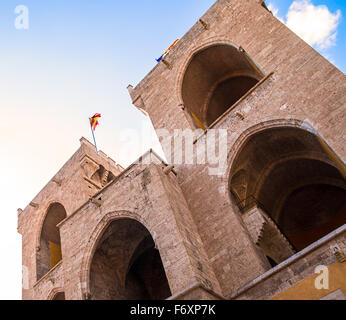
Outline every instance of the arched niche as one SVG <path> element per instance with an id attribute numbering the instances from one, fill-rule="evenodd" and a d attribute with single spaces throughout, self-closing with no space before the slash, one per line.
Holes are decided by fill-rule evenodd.
<path id="1" fill-rule="evenodd" d="M 67 217 L 65 208 L 62 204 L 58 203 L 54 203 L 49 206 L 41 229 L 39 247 L 37 251 L 36 262 L 37 280 L 39 280 L 58 264 L 62 259 L 61 242 L 59 229 L 58 229 L 57 225 Z"/>
<path id="2" fill-rule="evenodd" d="M 89 277 L 90 285 L 90 300 L 162 300 L 172 296 L 159 251 L 155 247 L 154 241 L 150 233 L 142 224 L 135 220 L 127 218 L 115 220 L 109 224 L 98 241 L 91 261 Z"/>
<path id="3" fill-rule="evenodd" d="M 263 76 L 262 72 L 258 68 L 248 55 L 243 51 L 231 45 L 223 44 L 215 44 L 199 51 L 193 56 L 185 71 L 182 83 L 182 98 L 185 105 L 195 119 L 197 118 L 207 128 L 222 115 L 254 86 L 260 81 Z"/>
<path id="4" fill-rule="evenodd" d="M 341 172 L 340 163 L 335 162 L 336 156 L 331 149 L 315 135 L 301 128 L 289 127 L 278 127 L 263 130 L 252 135 L 241 145 L 231 168 L 230 181 L 230 189 L 233 201 L 239 208 L 246 220 L 248 229 L 255 235 L 256 243 L 270 259 L 271 265 L 281 262 L 290 250 L 286 247 L 290 244 L 296 251 L 300 251 L 346 223 L 346 182 Z M 279 256 L 283 251 L 286 255 Z M 260 210 L 253 210 L 256 206 Z M 275 248 L 275 252 L 269 252 Z M 272 243 L 274 238 L 276 243 Z"/>
<path id="5" fill-rule="evenodd" d="M 56 293 L 52 299 L 53 300 L 66 300 L 65 297 L 65 293 L 63 292 L 60 292 Z"/>

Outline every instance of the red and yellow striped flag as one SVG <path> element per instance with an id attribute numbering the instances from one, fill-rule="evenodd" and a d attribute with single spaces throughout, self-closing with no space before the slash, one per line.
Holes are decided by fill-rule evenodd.
<path id="1" fill-rule="evenodd" d="M 101 118 L 101 114 L 95 114 L 93 117 L 89 118 L 90 122 L 90 124 L 93 130 L 95 131 L 97 126 L 99 125 L 98 119 L 99 120 Z"/>
<path id="2" fill-rule="evenodd" d="M 167 55 L 169 51 L 171 51 L 176 44 L 181 40 L 179 39 L 177 39 L 164 53 L 159 59 L 156 59 L 157 62 L 159 62 Z"/>

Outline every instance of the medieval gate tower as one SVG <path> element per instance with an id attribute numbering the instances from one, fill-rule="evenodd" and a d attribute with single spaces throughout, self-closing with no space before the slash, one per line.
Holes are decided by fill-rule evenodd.
<path id="1" fill-rule="evenodd" d="M 91 143 L 82 138 L 81 147 L 25 209 L 18 212 L 18 229 L 23 241 L 23 299 L 117 299 L 344 299 L 346 293 L 345 236 L 346 208 L 345 157 L 344 138 L 345 132 L 346 82 L 343 74 L 273 16 L 261 0 L 218 0 L 188 32 L 165 58 L 135 87 L 128 87 L 134 106 L 149 115 L 156 130 L 161 134 L 163 129 L 173 135 L 182 135 L 189 129 L 200 131 L 193 144 L 196 149 L 217 132 L 227 132 L 225 169 L 211 175 L 209 163 L 175 163 L 167 165 L 151 150 L 141 160 L 124 170 L 101 151 L 97 156 Z M 328 270 L 330 278 L 328 287 L 316 287 L 316 272 Z M 173 159 L 174 148 L 169 148 L 167 139 L 162 142 L 167 159 Z"/>

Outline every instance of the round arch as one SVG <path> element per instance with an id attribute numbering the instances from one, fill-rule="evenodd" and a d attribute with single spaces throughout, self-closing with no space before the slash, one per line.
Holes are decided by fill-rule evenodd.
<path id="1" fill-rule="evenodd" d="M 187 68 L 190 63 L 192 59 L 198 52 L 218 44 L 231 46 L 237 49 L 241 48 L 234 43 L 225 38 L 210 38 L 201 44 L 200 43 L 195 45 L 189 52 L 189 53 L 181 66 L 180 65 L 176 82 L 176 86 L 175 90 L 180 104 L 184 104 L 182 93 L 182 87 L 184 76 L 186 72 Z"/>
<path id="2" fill-rule="evenodd" d="M 47 298 L 47 300 L 66 300 L 65 297 L 64 289 L 62 288 L 54 288 L 49 294 Z"/>
<path id="3" fill-rule="evenodd" d="M 288 127 L 296 128 L 301 129 L 303 126 L 304 121 L 296 119 L 272 119 L 272 120 L 261 122 L 248 128 L 242 132 L 234 143 L 228 154 L 227 158 L 228 166 L 227 173 L 228 171 L 227 180 L 226 178 L 228 184 L 232 168 L 233 167 L 236 156 L 240 153 L 245 144 L 250 138 L 252 136 L 265 130 L 273 128 Z"/>
<path id="4" fill-rule="evenodd" d="M 171 295 L 168 281 L 165 274 L 163 264 L 155 242 L 155 234 L 141 217 L 137 214 L 125 211 L 116 211 L 106 214 L 95 228 L 87 244 L 83 258 L 80 277 L 81 281 L 81 286 L 83 299 L 113 299 L 120 300 L 124 299 L 128 300 L 135 299 L 164 299 Z M 113 261 L 112 268 L 117 270 L 115 278 L 112 272 L 113 279 L 123 288 L 119 291 L 126 287 L 127 292 L 123 291 L 112 296 L 100 296 L 93 286 L 93 277 L 97 276 L 97 265 L 101 263 L 98 254 L 102 249 L 102 252 L 114 252 L 120 249 L 118 244 L 126 238 L 121 233 L 127 232 L 126 241 L 126 250 L 132 253 L 125 258 L 123 254 L 120 255 L 124 260 L 120 266 L 119 258 L 114 259 L 116 255 L 119 257 L 119 251 L 113 257 L 107 256 L 108 261 Z M 137 266 L 139 265 L 143 268 L 147 268 L 149 264 L 145 261 L 148 256 L 155 262 L 158 267 L 155 272 L 160 274 L 162 280 L 160 292 L 146 288 L 144 288 L 147 294 L 150 291 L 149 295 L 143 297 L 138 294 L 138 286 L 133 279 L 133 274 L 136 278 L 140 272 Z M 131 285 L 133 289 L 136 285 L 135 291 L 131 289 L 127 290 Z M 144 283 L 150 281 L 150 279 L 144 279 Z M 118 261 L 118 265 L 114 265 L 114 261 Z M 112 244 L 116 243 L 117 248 Z M 130 240 L 131 237 L 136 239 Z M 110 289 L 114 292 L 114 288 Z M 129 245 L 132 248 L 128 249 Z"/>
<path id="5" fill-rule="evenodd" d="M 52 200 L 48 202 L 45 207 L 45 208 L 43 216 L 42 214 L 39 221 L 38 226 L 36 233 L 36 249 L 39 249 L 40 245 L 40 240 L 42 229 L 50 207 L 55 204 L 61 204 L 64 208 L 66 212 L 66 216 L 68 216 L 66 209 L 66 208 L 62 202 L 57 200 Z"/>
<path id="6" fill-rule="evenodd" d="M 58 229 L 57 225 L 67 217 L 67 214 L 64 206 L 59 202 L 55 202 L 53 201 L 49 203 L 44 215 L 41 221 L 39 228 L 36 250 L 36 271 L 37 281 L 39 280 L 60 262 L 62 259 L 61 242 L 59 229 Z"/>
<path id="7" fill-rule="evenodd" d="M 261 80 L 264 75 L 259 70 L 256 65 L 244 50 L 227 41 L 218 39 L 213 39 L 204 44 L 193 49 L 178 74 L 177 87 L 180 104 L 184 105 L 195 120 L 206 128 L 208 127 L 232 106 L 237 101 Z"/>
<path id="8" fill-rule="evenodd" d="M 294 120 L 275 120 L 259 124 L 245 131 L 237 140 L 228 156 L 228 168 L 227 185 L 232 203 L 237 205 L 241 212 L 245 213 L 255 206 L 261 207 L 278 226 L 288 238 L 297 250 L 301 250 L 346 222 L 342 217 L 346 208 L 346 184 L 337 164 L 331 159 L 315 134 L 305 128 L 302 121 Z M 291 221 L 300 219 L 302 227 Z M 301 216 L 296 216 L 293 212 L 299 212 Z M 333 207 L 330 203 L 334 203 Z"/>

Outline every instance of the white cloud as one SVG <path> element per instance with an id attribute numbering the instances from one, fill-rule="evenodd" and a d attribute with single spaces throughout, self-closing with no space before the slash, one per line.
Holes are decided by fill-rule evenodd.
<path id="1" fill-rule="evenodd" d="M 290 7 L 287 14 L 286 25 L 293 31 L 309 44 L 316 47 L 321 50 L 326 49 L 336 44 L 337 28 L 340 22 L 341 15 L 341 11 L 339 10 L 335 13 L 330 12 L 327 6 L 323 5 L 316 6 L 309 0 L 295 0 Z"/>
<path id="2" fill-rule="evenodd" d="M 268 9 L 272 12 L 275 17 L 279 19 L 282 23 L 285 23 L 283 18 L 279 16 L 279 9 L 273 5 L 273 4 L 269 2 L 267 5 Z"/>
<path id="3" fill-rule="evenodd" d="M 279 9 L 275 7 L 272 3 L 268 3 L 267 8 L 268 6 L 268 9 L 275 15 L 273 16 L 277 16 L 279 11 Z"/>

